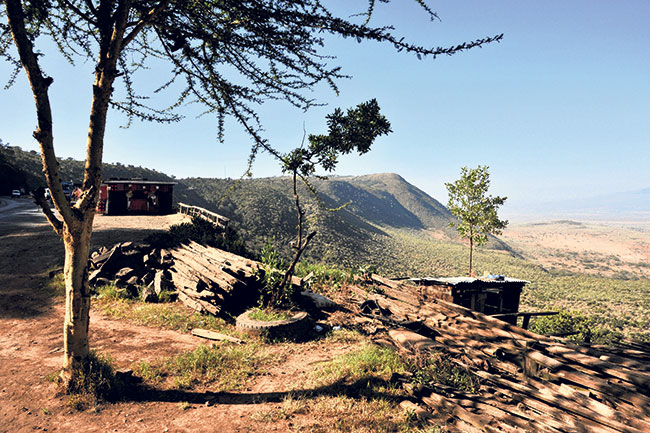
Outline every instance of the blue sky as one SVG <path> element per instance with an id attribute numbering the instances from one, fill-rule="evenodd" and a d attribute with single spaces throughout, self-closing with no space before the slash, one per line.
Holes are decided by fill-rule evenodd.
<path id="1" fill-rule="evenodd" d="M 461 166 L 490 165 L 493 193 L 510 197 L 505 209 L 525 207 L 527 203 L 642 189 L 650 186 L 650 2 L 646 0 L 628 1 L 460 1 L 428 2 L 442 20 L 431 23 L 414 2 L 401 0 L 387 5 L 378 3 L 372 25 L 394 24 L 396 33 L 424 46 L 444 46 L 504 32 L 503 42 L 448 57 L 420 60 L 385 45 L 329 38 L 326 50 L 352 79 L 339 81 L 339 97 L 324 86 L 315 88 L 312 96 L 329 105 L 304 113 L 281 103 L 268 104 L 259 110 L 268 138 L 279 149 L 287 150 L 299 144 L 305 127 L 308 132 L 324 132 L 324 116 L 336 107 L 346 108 L 376 97 L 395 132 L 378 140 L 368 155 L 343 157 L 336 173 L 342 176 L 394 171 L 439 200 L 446 202 L 444 183 L 458 178 Z M 128 129 L 119 128 L 126 122 L 118 112 L 110 112 L 103 161 L 147 166 L 180 177 L 238 177 L 244 172 L 250 141 L 235 123 L 228 122 L 224 144 L 216 141 L 215 120 L 205 117 L 196 119 L 197 109 L 189 106 L 186 121 L 169 126 L 137 122 Z M 50 90 L 54 108 L 55 144 L 58 156 L 83 159 L 92 79 L 92 64 L 79 64 L 73 69 L 53 51 L 46 51 L 44 69 L 56 80 Z M 31 136 L 35 123 L 33 100 L 22 75 L 12 89 L 0 91 L 0 139 L 29 150 L 38 148 Z M 280 175 L 278 163 L 262 155 L 253 167 L 255 177 Z M 335 7 L 345 7 L 345 14 L 364 10 L 365 2 L 334 1 Z M 8 78 L 9 69 L 0 63 L 0 79 Z"/>

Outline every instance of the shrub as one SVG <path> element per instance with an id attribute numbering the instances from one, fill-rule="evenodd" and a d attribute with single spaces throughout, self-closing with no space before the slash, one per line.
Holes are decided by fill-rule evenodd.
<path id="1" fill-rule="evenodd" d="M 541 334 L 567 334 L 572 333 L 566 337 L 575 342 L 581 343 L 613 345 L 619 342 L 623 339 L 623 335 L 619 332 L 600 326 L 595 316 L 588 316 L 579 312 L 562 311 L 557 315 L 536 318 L 529 330 Z"/>
<path id="2" fill-rule="evenodd" d="M 229 226 L 225 230 L 204 219 L 197 217 L 193 217 L 191 221 L 171 226 L 166 232 L 152 234 L 144 240 L 157 248 L 172 248 L 184 243 L 194 241 L 203 245 L 219 248 L 246 257 L 253 257 L 247 250 L 244 243 L 240 238 L 237 232 Z"/>
<path id="3" fill-rule="evenodd" d="M 294 288 L 290 283 L 280 288 L 284 275 L 284 271 L 286 264 L 277 250 L 274 245 L 274 238 L 269 238 L 266 242 L 261 252 L 261 268 L 258 275 L 262 282 L 262 287 L 260 293 L 259 305 L 264 309 L 288 309 L 295 306 L 295 298 Z"/>

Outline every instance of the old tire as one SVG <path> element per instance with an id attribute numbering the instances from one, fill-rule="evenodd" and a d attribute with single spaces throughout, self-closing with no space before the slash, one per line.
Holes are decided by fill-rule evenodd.
<path id="1" fill-rule="evenodd" d="M 308 336 L 312 328 L 312 321 L 307 312 L 296 312 L 290 319 L 271 321 L 261 321 L 249 318 L 251 311 L 250 309 L 236 318 L 236 328 L 242 330 L 251 335 L 277 340 L 303 340 Z"/>

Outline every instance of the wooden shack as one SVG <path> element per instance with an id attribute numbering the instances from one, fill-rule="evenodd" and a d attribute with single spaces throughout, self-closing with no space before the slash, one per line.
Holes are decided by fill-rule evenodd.
<path id="1" fill-rule="evenodd" d="M 142 179 L 110 179 L 102 183 L 100 187 L 100 195 L 97 206 L 97 213 L 109 215 L 125 215 L 138 214 L 161 215 L 173 213 L 173 187 L 177 182 L 157 181 Z"/>
<path id="2" fill-rule="evenodd" d="M 411 282 L 424 288 L 427 295 L 463 306 L 472 310 L 491 315 L 512 315 L 503 317 L 503 320 L 512 324 L 516 324 L 521 292 L 527 281 L 498 276 L 494 278 L 482 278 L 482 279 L 467 277 L 443 278 L 411 278 Z"/>

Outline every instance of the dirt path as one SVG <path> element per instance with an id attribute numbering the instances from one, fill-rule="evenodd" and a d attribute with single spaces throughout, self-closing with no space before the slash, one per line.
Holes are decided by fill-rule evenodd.
<path id="1" fill-rule="evenodd" d="M 101 432 L 239 432 L 290 431 L 291 423 L 287 420 L 277 420 L 271 423 L 255 420 L 254 414 L 279 408 L 284 398 L 304 386 L 308 373 L 315 364 L 347 349 L 345 344 L 334 345 L 330 353 L 315 343 L 278 347 L 286 361 L 283 365 L 270 368 L 264 376 L 253 378 L 248 389 L 239 393 L 220 393 L 205 389 L 186 392 L 160 390 L 132 397 L 129 401 L 102 405 L 98 411 L 78 412 L 70 409 L 62 398 L 54 396 L 54 386 L 44 378 L 58 369 L 61 363 L 63 304 L 61 299 L 48 295 L 44 288 L 49 270 L 62 264 L 63 247 L 43 218 L 25 198 L 20 204 L 0 207 L 0 432 L 68 431 Z M 112 356 L 118 367 L 127 367 L 140 360 L 151 360 L 197 347 L 204 340 L 185 334 L 146 327 L 109 319 L 94 311 L 91 315 L 91 347 Z M 96 218 L 96 229 L 93 239 L 95 245 L 110 245 L 119 241 L 143 239 L 151 230 L 160 229 L 178 221 L 178 216 L 160 217 L 100 217 Z M 180 407 L 182 402 L 190 402 L 189 408 Z"/>

